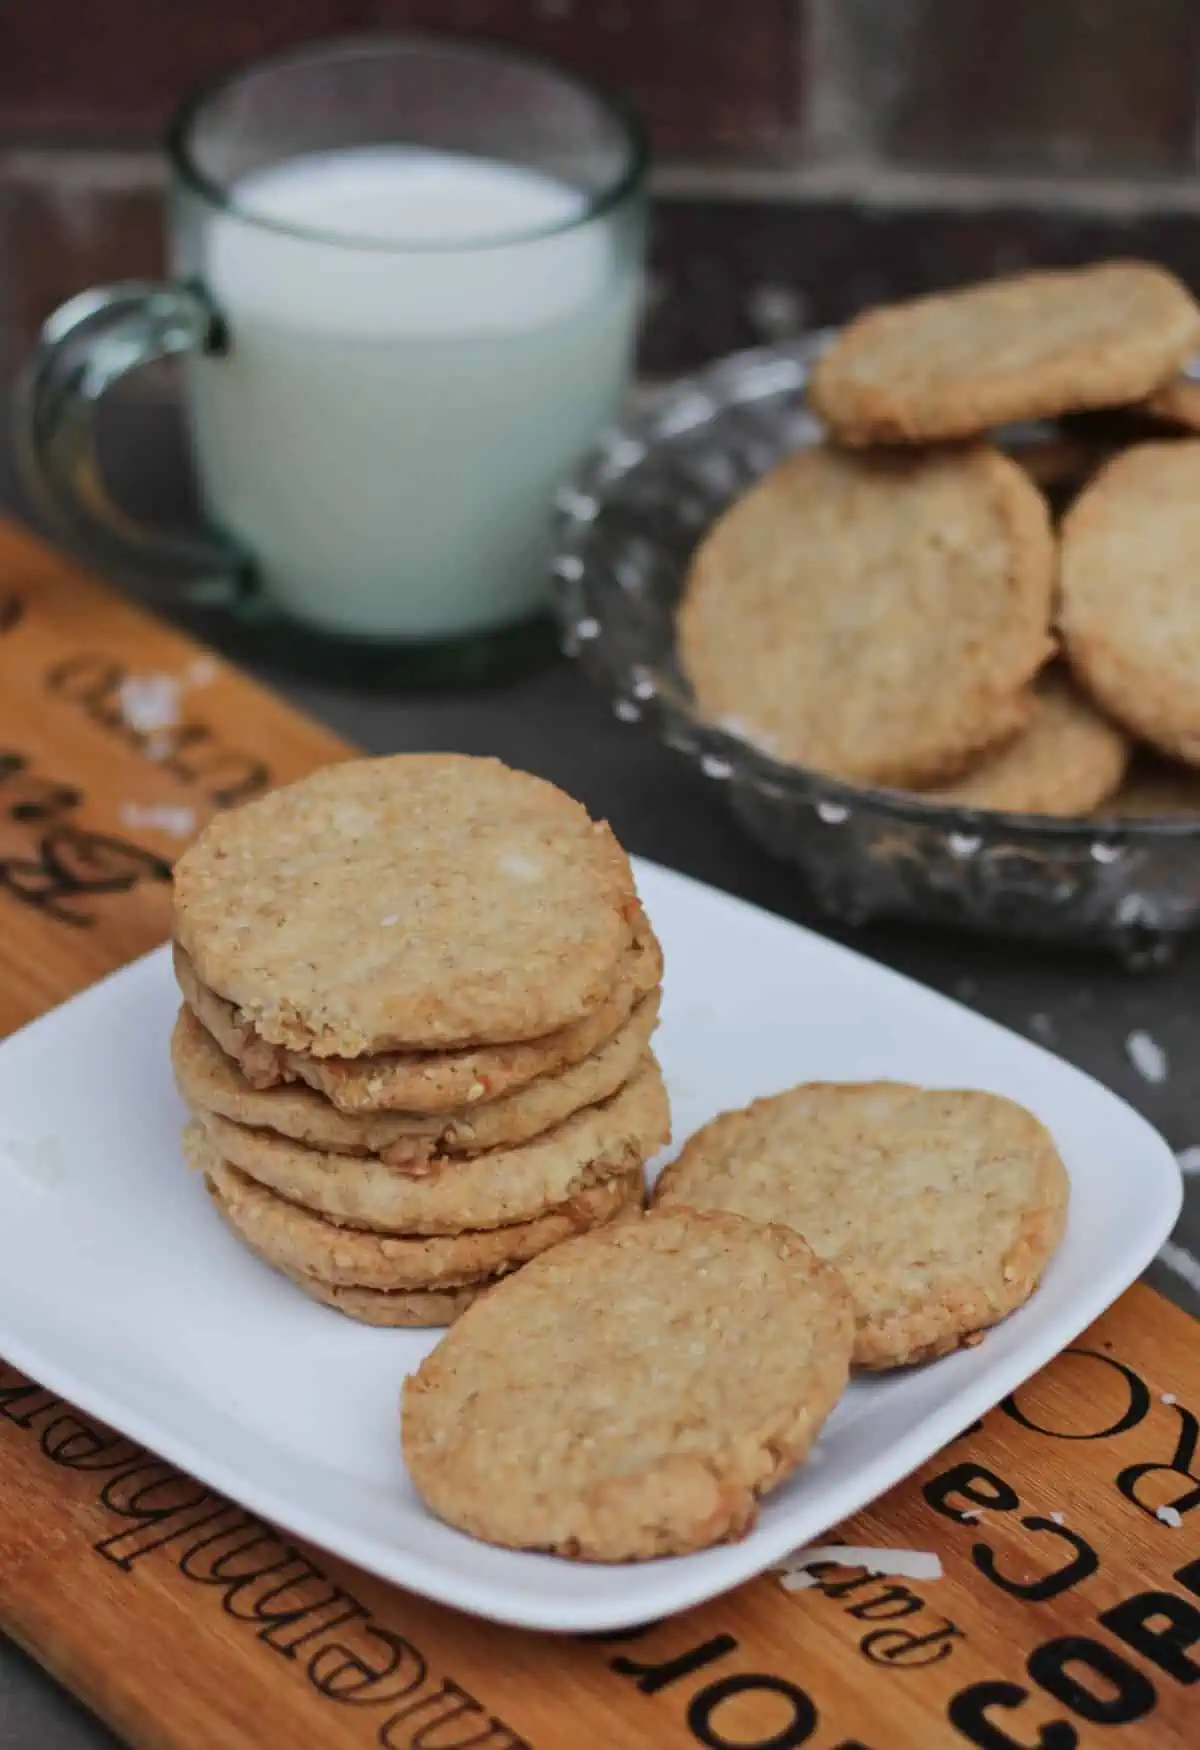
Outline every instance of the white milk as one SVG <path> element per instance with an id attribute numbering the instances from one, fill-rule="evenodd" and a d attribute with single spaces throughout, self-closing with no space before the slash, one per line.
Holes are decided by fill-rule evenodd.
<path id="1" fill-rule="evenodd" d="M 442 636 L 495 627 L 530 613 L 544 600 L 550 506 L 555 486 L 617 405 L 627 366 L 635 293 L 634 274 L 607 219 L 531 240 L 583 210 L 578 192 L 536 173 L 464 157 L 380 146 L 307 156 L 248 178 L 233 191 L 239 212 L 318 234 L 303 238 L 226 213 L 208 217 L 199 252 L 207 285 L 230 330 L 229 354 L 193 363 L 189 398 L 201 485 L 212 515 L 251 550 L 275 599 L 308 622 L 340 632 L 402 637 Z"/>

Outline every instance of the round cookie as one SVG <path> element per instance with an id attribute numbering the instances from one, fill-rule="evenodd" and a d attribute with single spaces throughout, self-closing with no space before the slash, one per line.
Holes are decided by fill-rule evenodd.
<path id="1" fill-rule="evenodd" d="M 988 755 L 951 784 L 922 794 L 925 800 L 941 805 L 1067 816 L 1086 815 L 1119 788 L 1133 749 L 1125 732 L 1095 710 L 1066 677 L 1057 672 L 1041 677 L 1036 687 L 1037 703 L 1031 724 L 997 752 Z"/>
<path id="2" fill-rule="evenodd" d="M 845 327 L 816 365 L 809 391 L 811 405 L 843 444 L 920 443 L 970 437 L 1007 423 L 1141 400 L 1171 378 L 1200 342 L 1200 311 L 1184 286 L 1159 266 L 1135 261 L 1116 261 L 1082 269 L 1034 272 L 870 310 Z"/>
<path id="3" fill-rule="evenodd" d="M 1069 1189 L 1066 1171 L 1048 1131 L 1025 1108 L 983 1092 L 926 1090 L 900 1083 L 808 1084 L 723 1115 L 698 1131 L 658 1179 L 654 1208 L 688 1207 L 721 1210 L 790 1227 L 841 1274 L 855 1305 L 854 1365 L 875 1370 L 899 1367 L 943 1355 L 1016 1309 L 1033 1293 L 1064 1231 Z"/>
<path id="4" fill-rule="evenodd" d="M 645 1200 L 644 1177 L 640 1168 L 593 1186 L 534 1220 L 495 1229 L 426 1238 L 394 1237 L 345 1228 L 284 1199 L 219 1158 L 208 1143 L 200 1139 L 189 1144 L 189 1153 L 205 1173 L 208 1188 L 228 1224 L 260 1255 L 276 1266 L 316 1278 L 325 1284 L 396 1292 L 457 1287 L 509 1272 L 570 1237 L 643 1209 Z"/>
<path id="5" fill-rule="evenodd" d="M 542 1078 L 503 1098 L 475 1103 L 448 1114 L 393 1113 L 346 1115 L 308 1087 L 291 1083 L 260 1091 L 251 1086 L 185 1004 L 181 1008 L 172 1037 L 172 1058 L 177 1086 L 190 1107 L 213 1112 L 245 1127 L 264 1129 L 321 1150 L 377 1156 L 397 1170 L 419 1174 L 433 1170 L 432 1162 L 448 1154 L 471 1154 L 525 1142 L 559 1124 L 575 1112 L 609 1098 L 630 1078 L 646 1053 L 658 1016 L 658 993 L 643 999 L 625 1025 L 591 1057 L 556 1076 Z"/>
<path id="6" fill-rule="evenodd" d="M 209 1112 L 195 1112 L 214 1153 L 283 1197 L 343 1225 L 394 1234 L 453 1235 L 465 1229 L 490 1229 L 533 1220 L 592 1186 L 642 1166 L 669 1138 L 669 1109 L 661 1072 L 650 1053 L 625 1087 L 606 1102 L 573 1115 L 551 1131 L 519 1147 L 449 1160 L 441 1171 L 418 1177 L 396 1171 L 374 1158 L 324 1153 L 264 1132 L 243 1128 Z"/>
<path id="7" fill-rule="evenodd" d="M 176 944 L 173 951 L 176 977 L 187 1004 L 251 1085 L 264 1090 L 287 1082 L 303 1082 L 348 1114 L 387 1112 L 450 1113 L 478 1101 L 496 1099 L 577 1064 L 598 1050 L 624 1025 L 641 999 L 658 986 L 663 971 L 661 949 L 640 906 L 634 908 L 633 941 L 621 960 L 616 981 L 602 1003 L 583 1020 L 534 1040 L 440 1052 L 393 1053 L 362 1058 L 318 1057 L 272 1045 L 259 1038 L 246 1016 L 202 984 L 185 952 Z"/>
<path id="8" fill-rule="evenodd" d="M 1172 758 L 1200 766 L 1200 440 L 1183 439 L 1141 444 L 1123 452 L 1106 466 L 1078 498 L 1063 522 L 1060 624 L 1068 658 L 1088 691 L 1122 724 Z"/>
<path id="9" fill-rule="evenodd" d="M 742 1536 L 755 1520 L 758 1499 L 802 1463 L 846 1383 L 853 1321 L 844 1287 L 796 1235 L 724 1215 L 674 1211 L 591 1232 L 544 1254 L 496 1287 L 464 1316 L 403 1387 L 403 1447 L 412 1481 L 430 1509 L 446 1522 L 490 1543 L 603 1561 L 641 1559 L 690 1551 Z"/>
<path id="10" fill-rule="evenodd" d="M 630 943 L 635 893 L 628 860 L 608 828 L 553 785 L 492 760 L 446 755 L 403 755 L 331 766 L 240 808 L 217 815 L 174 866 L 174 932 L 202 982 L 240 1008 L 266 1042 L 322 1055 L 361 1056 L 396 1049 L 425 1049 L 529 1039 L 579 1021 L 605 1000 Z"/>
<path id="11" fill-rule="evenodd" d="M 1056 558 L 1045 502 L 1018 466 L 989 447 L 944 453 L 859 455 L 817 445 L 786 460 L 733 505 L 709 532 L 693 562 L 677 621 L 681 660 L 704 715 L 732 727 L 781 760 L 859 783 L 920 787 L 957 775 L 979 753 L 1024 728 L 1033 710 L 1028 684 L 1052 651 L 1049 624 Z"/>
<path id="12" fill-rule="evenodd" d="M 265 1257 L 262 1261 L 288 1279 L 311 1299 L 362 1323 L 383 1328 L 423 1329 L 449 1326 L 493 1285 L 490 1280 L 443 1290 L 389 1291 L 330 1284 L 282 1266 Z"/>

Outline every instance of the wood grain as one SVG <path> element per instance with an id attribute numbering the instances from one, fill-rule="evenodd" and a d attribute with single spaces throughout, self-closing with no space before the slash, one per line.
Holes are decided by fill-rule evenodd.
<path id="1" fill-rule="evenodd" d="M 1052 1366 L 875 1506 L 838 1529 L 833 1541 L 937 1554 L 943 1577 L 920 1584 L 830 1564 L 809 1589 L 789 1592 L 768 1575 L 705 1607 L 615 1639 L 537 1636 L 480 1623 L 401 1592 L 274 1532 L 0 1363 L 0 1624 L 141 1750 L 361 1750 L 637 1750 L 954 1750 L 1069 1750 L 1094 1744 L 1195 1750 L 1200 1672 L 1200 1350 L 1192 1320 L 1138 1287 Z M 10 1029 L 163 937 L 170 861 L 191 829 L 217 807 L 347 752 L 341 743 L 182 638 L 118 601 L 16 529 L 0 528 L 0 1023 Z M 145 701 L 156 697 L 170 721 L 145 727 Z"/>

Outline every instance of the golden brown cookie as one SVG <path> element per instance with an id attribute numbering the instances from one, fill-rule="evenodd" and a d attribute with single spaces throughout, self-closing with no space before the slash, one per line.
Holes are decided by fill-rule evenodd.
<path id="1" fill-rule="evenodd" d="M 432 1511 L 451 1524 L 491 1543 L 601 1561 L 641 1559 L 695 1550 L 742 1536 L 754 1521 L 759 1499 L 802 1463 L 846 1383 L 853 1320 L 844 1287 L 797 1236 L 730 1216 L 678 1211 L 598 1230 L 544 1254 L 496 1287 L 455 1326 L 403 1387 L 403 1445 L 412 1481 Z"/>
<path id="2" fill-rule="evenodd" d="M 441 1290 L 386 1291 L 327 1283 L 264 1258 L 264 1262 L 288 1279 L 311 1299 L 361 1323 L 384 1328 L 420 1329 L 449 1326 L 493 1285 L 489 1280 Z"/>
<path id="3" fill-rule="evenodd" d="M 1069 660 L 1086 688 L 1112 716 L 1170 757 L 1200 766 L 1200 440 L 1182 439 L 1136 445 L 1112 460 L 1078 498 L 1063 522 L 1060 625 Z"/>
<path id="4" fill-rule="evenodd" d="M 1067 1173 L 1049 1133 L 1024 1107 L 983 1092 L 928 1090 L 898 1083 L 808 1084 L 716 1118 L 691 1138 L 676 1161 L 666 1166 L 653 1193 L 656 1210 L 683 1206 L 726 1211 L 792 1228 L 841 1274 L 855 1304 L 854 1364 L 867 1369 L 891 1369 L 945 1354 L 1015 1310 L 1031 1296 L 1064 1231 L 1069 1189 Z"/>
<path id="5" fill-rule="evenodd" d="M 919 443 L 971 437 L 1006 423 L 1140 400 L 1171 379 L 1200 342 L 1200 311 L 1184 286 L 1163 269 L 1145 262 L 1117 261 L 1080 269 L 1029 273 L 870 310 L 847 326 L 817 363 L 810 389 L 810 402 L 841 443 Z"/>
<path id="6" fill-rule="evenodd" d="M 390 1292 L 453 1288 L 508 1273 L 561 1241 L 645 1208 L 645 1183 L 641 1169 L 601 1182 L 533 1220 L 501 1228 L 425 1238 L 395 1237 L 342 1227 L 277 1195 L 218 1157 L 196 1125 L 188 1141 L 189 1158 L 205 1172 L 208 1188 L 228 1224 L 260 1255 L 278 1267 L 306 1275 L 333 1286 L 361 1287 Z"/>
<path id="7" fill-rule="evenodd" d="M 240 1008 L 263 1040 L 321 1056 L 361 1056 L 397 1049 L 431 1049 L 533 1038 L 577 1022 L 604 1003 L 631 942 L 635 892 L 628 860 L 608 828 L 553 785 L 490 760 L 448 755 L 401 755 L 330 766 L 240 808 L 217 815 L 175 865 L 174 933 L 204 984 Z"/>
<path id="8" fill-rule="evenodd" d="M 646 1053 L 658 1016 L 658 994 L 644 998 L 625 1025 L 591 1057 L 555 1076 L 540 1078 L 503 1099 L 475 1102 L 449 1114 L 391 1113 L 347 1115 L 305 1085 L 286 1084 L 261 1091 L 252 1087 L 186 1005 L 181 1008 L 172 1039 L 172 1058 L 177 1086 L 190 1107 L 213 1112 L 245 1127 L 271 1131 L 321 1151 L 379 1157 L 396 1170 L 424 1175 L 448 1155 L 470 1154 L 523 1143 L 559 1124 L 575 1112 L 610 1097 L 631 1077 Z"/>
<path id="9" fill-rule="evenodd" d="M 628 1020 L 640 1000 L 657 987 L 663 973 L 661 949 L 640 905 L 633 912 L 633 941 L 620 962 L 617 979 L 602 1003 L 586 1019 L 535 1040 L 449 1051 L 396 1053 L 361 1058 L 319 1057 L 274 1046 L 259 1038 L 247 1016 L 203 985 L 182 948 L 174 946 L 174 971 L 187 1004 L 253 1087 L 265 1089 L 287 1082 L 303 1082 L 349 1115 L 385 1112 L 444 1113 L 508 1095 L 539 1078 L 559 1073 L 599 1050 Z"/>
<path id="10" fill-rule="evenodd" d="M 1015 812 L 1076 816 L 1089 813 L 1119 788 L 1133 748 L 1124 732 L 1095 709 L 1066 676 L 1056 670 L 1038 679 L 1036 711 L 1029 726 L 998 751 L 987 755 L 951 784 L 922 794 L 931 803 Z"/>
<path id="11" fill-rule="evenodd" d="M 819 445 L 787 459 L 726 512 L 704 540 L 692 565 L 677 622 L 681 659 L 702 712 L 787 762 L 860 783 L 920 787 L 957 775 L 978 753 L 1024 728 L 1033 710 L 1028 683 L 1053 650 L 1048 629 L 1057 556 L 1044 501 L 1016 464 L 988 447 L 924 454 L 854 454 Z"/>
<path id="12" fill-rule="evenodd" d="M 215 1154 L 286 1198 L 343 1225 L 394 1234 L 453 1235 L 465 1229 L 489 1229 L 534 1219 L 602 1181 L 626 1175 L 644 1164 L 669 1138 L 669 1110 L 661 1073 L 651 1054 L 625 1087 L 607 1101 L 578 1113 L 526 1145 L 447 1160 L 443 1170 L 419 1177 L 394 1170 L 377 1159 L 318 1151 L 262 1131 L 247 1129 L 206 1111 L 195 1112 Z"/>

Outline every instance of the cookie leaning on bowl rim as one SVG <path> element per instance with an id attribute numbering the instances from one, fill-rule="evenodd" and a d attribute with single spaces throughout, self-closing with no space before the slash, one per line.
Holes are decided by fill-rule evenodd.
<path id="1" fill-rule="evenodd" d="M 1063 521 L 1060 623 L 1067 657 L 1087 689 L 1121 723 L 1169 757 L 1200 767 L 1200 513 L 1200 439 L 1167 440 L 1134 445 L 1109 462 L 1078 497 Z"/>
<path id="2" fill-rule="evenodd" d="M 200 1109 L 194 1113 L 216 1154 L 282 1196 L 345 1226 L 405 1235 L 454 1235 L 465 1229 L 488 1229 L 534 1219 L 593 1185 L 641 1167 L 670 1137 L 669 1107 L 661 1073 L 650 1053 L 632 1078 L 610 1099 L 573 1115 L 552 1130 L 516 1147 L 448 1160 L 443 1170 L 419 1177 L 396 1171 L 377 1159 L 322 1152 L 262 1131 L 248 1129 Z"/>
<path id="3" fill-rule="evenodd" d="M 583 1020 L 536 1039 L 454 1050 L 393 1053 L 358 1058 L 320 1057 L 271 1045 L 257 1036 L 248 1018 L 201 982 L 184 950 L 176 943 L 173 950 L 175 977 L 189 1008 L 253 1088 L 268 1089 L 294 1081 L 306 1085 L 349 1116 L 393 1112 L 443 1114 L 512 1094 L 537 1079 L 569 1069 L 597 1051 L 618 1032 L 644 997 L 658 987 L 663 969 L 661 949 L 640 904 L 633 909 L 633 940 L 620 962 L 617 977 L 605 1000 Z"/>
<path id="4" fill-rule="evenodd" d="M 1011 1313 L 1032 1295 L 1064 1231 L 1069 1193 L 1068 1175 L 1049 1132 L 1032 1114 L 1010 1100 L 979 1091 L 926 1089 L 899 1083 L 806 1084 L 717 1117 L 691 1137 L 676 1160 L 666 1165 L 653 1192 L 654 1209 L 717 1209 L 794 1229 L 841 1275 L 855 1305 L 854 1365 L 871 1371 L 895 1368 L 941 1356 Z"/>
<path id="5" fill-rule="evenodd" d="M 476 1102 L 446 1114 L 403 1113 L 345 1114 L 305 1085 L 290 1083 L 263 1090 L 253 1088 L 185 1004 L 180 1009 L 170 1046 L 176 1083 L 188 1106 L 214 1113 L 246 1128 L 266 1130 L 319 1150 L 380 1158 L 396 1170 L 417 1174 L 429 1172 L 445 1157 L 519 1145 L 556 1126 L 575 1112 L 610 1097 L 634 1074 L 647 1050 L 658 1019 L 659 999 L 657 991 L 642 999 L 627 1022 L 590 1057 L 554 1076 L 543 1077 L 500 1099 Z"/>
<path id="6" fill-rule="evenodd" d="M 402 755 L 331 766 L 212 820 L 174 867 L 174 932 L 203 983 L 241 1009 L 266 1041 L 323 1056 L 362 1056 L 395 1049 L 429 1049 L 530 1039 L 580 1021 L 605 1001 L 631 941 L 636 895 L 628 859 L 609 829 L 554 785 L 491 760 L 449 755 Z"/>
<path id="7" fill-rule="evenodd" d="M 802 1463 L 846 1383 L 853 1322 L 844 1285 L 796 1235 L 722 1214 L 673 1211 L 593 1231 L 543 1254 L 489 1290 L 403 1384 L 402 1443 L 412 1481 L 431 1510 L 452 1525 L 492 1543 L 602 1561 L 634 1560 L 683 1553 L 742 1536 L 754 1521 L 759 1499 Z"/>
<path id="8" fill-rule="evenodd" d="M 1032 272 L 867 310 L 841 331 L 815 366 L 809 389 L 810 404 L 844 444 L 921 443 L 970 438 L 1007 423 L 1139 401 L 1172 379 L 1200 342 L 1200 309 L 1180 282 L 1156 264 L 1117 260 L 1082 269 Z"/>
<path id="9" fill-rule="evenodd" d="M 947 452 L 857 454 L 818 444 L 789 457 L 733 504 L 709 531 L 692 562 L 677 618 L 680 658 L 702 714 L 779 759 L 857 783 L 923 788 L 955 776 L 984 752 L 1023 729 L 1035 710 L 1029 684 L 1053 650 L 1049 629 L 1057 555 L 1045 502 L 1019 466 L 987 445 Z"/>

